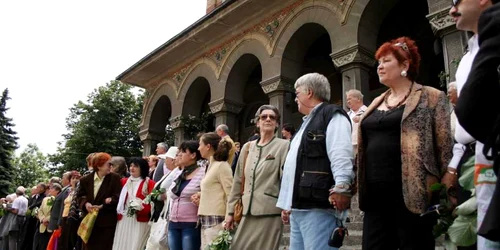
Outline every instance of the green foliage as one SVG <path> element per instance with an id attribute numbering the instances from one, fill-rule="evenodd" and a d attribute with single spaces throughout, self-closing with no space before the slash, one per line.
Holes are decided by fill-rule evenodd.
<path id="1" fill-rule="evenodd" d="M 204 133 L 209 131 L 213 131 L 213 123 L 212 125 L 213 118 L 213 114 L 210 112 L 204 112 L 198 117 L 191 115 L 181 117 L 181 122 L 184 128 L 184 135 L 186 140 L 196 140 L 199 133 Z M 174 144 L 169 144 L 172 145 Z"/>
<path id="2" fill-rule="evenodd" d="M 142 113 L 143 93 L 139 97 L 135 97 L 131 90 L 131 86 L 123 84 L 118 81 L 112 81 L 105 86 L 97 88 L 88 96 L 88 100 L 85 102 L 80 101 L 70 108 L 70 114 L 66 120 L 66 126 L 69 132 L 63 135 L 65 141 L 60 143 L 57 153 L 49 156 L 49 160 L 53 166 L 52 171 L 59 174 L 68 170 L 77 170 L 82 171 L 86 170 L 86 163 L 85 159 L 88 154 L 95 152 L 106 152 L 118 156 L 128 157 L 141 155 L 142 145 L 139 136 L 139 125 Z"/>
<path id="3" fill-rule="evenodd" d="M 29 188 L 34 186 L 41 182 L 46 181 L 48 178 L 47 159 L 39 149 L 36 144 L 28 144 L 27 148 L 23 150 L 19 156 L 14 158 L 13 164 L 16 174 L 14 178 L 14 183 L 18 186 L 25 186 L 29 191 Z"/>
<path id="4" fill-rule="evenodd" d="M 464 189 L 473 191 L 472 192 L 471 198 L 463 203 L 452 211 L 451 212 L 451 207 L 445 185 L 440 184 L 431 186 L 432 190 L 440 191 L 440 205 L 438 222 L 434 228 L 433 233 L 436 238 L 444 234 L 450 240 L 445 242 L 448 246 L 471 246 L 476 242 L 477 226 L 477 204 L 474 189 L 474 155 L 469 160 L 464 163 L 461 168 L 461 175 L 459 179 L 459 183 Z"/>
<path id="5" fill-rule="evenodd" d="M 218 236 L 213 239 L 205 249 L 206 250 L 229 250 L 232 241 L 232 237 L 230 232 L 226 230 L 223 230 L 219 231 Z"/>
<path id="6" fill-rule="evenodd" d="M 14 175 L 14 172 L 12 164 L 12 160 L 14 155 L 14 151 L 18 148 L 17 142 L 18 138 L 16 136 L 17 133 L 13 130 L 14 124 L 11 118 L 6 117 L 6 113 L 8 109 L 6 104 L 9 99 L 8 93 L 8 89 L 5 89 L 2 94 L 0 101 L 0 197 L 5 197 L 13 186 L 12 180 Z"/>

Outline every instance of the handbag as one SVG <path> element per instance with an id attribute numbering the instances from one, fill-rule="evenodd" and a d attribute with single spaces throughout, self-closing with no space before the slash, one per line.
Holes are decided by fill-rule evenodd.
<path id="1" fill-rule="evenodd" d="M 98 210 L 93 210 L 86 215 L 80 224 L 77 233 L 81 238 L 84 243 L 87 243 L 91 235 L 96 219 L 98 215 Z"/>
<path id="2" fill-rule="evenodd" d="M 160 216 L 160 218 L 158 222 L 162 221 L 164 223 L 161 227 L 158 234 L 159 234 L 158 243 L 161 247 L 168 249 L 169 248 L 168 239 L 168 227 L 169 215 L 170 205 L 170 201 L 169 201 L 167 206 L 167 210 L 165 212 L 164 216 Z"/>
<path id="3" fill-rule="evenodd" d="M 345 236 L 348 235 L 348 231 L 346 227 L 344 227 L 342 221 L 337 219 L 337 225 L 339 225 L 335 228 L 334 229 L 331 234 L 328 241 L 328 245 L 332 247 L 339 248 L 343 245 L 343 241 Z"/>
<path id="4" fill-rule="evenodd" d="M 248 157 L 249 149 L 251 145 L 250 143 L 249 145 L 245 151 L 245 154 L 243 158 L 243 170 L 241 180 L 240 197 L 237 201 L 234 207 L 233 221 L 234 220 L 237 224 L 241 221 L 243 214 L 243 210 L 242 197 L 244 192 L 245 176 L 246 161 Z"/>

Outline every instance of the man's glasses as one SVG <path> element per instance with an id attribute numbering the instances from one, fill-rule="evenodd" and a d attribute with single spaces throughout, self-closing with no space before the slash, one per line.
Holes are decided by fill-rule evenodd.
<path id="1" fill-rule="evenodd" d="M 268 118 L 273 121 L 277 120 L 276 119 L 276 116 L 271 114 L 262 114 L 264 115 L 260 115 L 259 118 L 261 120 L 267 120 Z"/>
<path id="2" fill-rule="evenodd" d="M 461 0 L 452 0 L 452 7 L 456 7 L 458 4 L 459 6 L 459 4 Z"/>

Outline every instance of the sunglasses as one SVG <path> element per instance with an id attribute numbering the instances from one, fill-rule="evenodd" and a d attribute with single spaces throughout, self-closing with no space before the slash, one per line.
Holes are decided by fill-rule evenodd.
<path id="1" fill-rule="evenodd" d="M 455 6 L 459 5 L 461 0 L 452 0 L 452 7 L 457 7 Z"/>
<path id="2" fill-rule="evenodd" d="M 271 114 L 262 114 L 264 115 L 260 115 L 259 118 L 261 120 L 267 120 L 268 118 L 273 121 L 277 120 L 276 119 L 276 116 Z"/>

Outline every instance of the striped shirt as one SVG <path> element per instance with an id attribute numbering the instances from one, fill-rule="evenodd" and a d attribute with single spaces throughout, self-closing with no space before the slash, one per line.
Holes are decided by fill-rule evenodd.
<path id="1" fill-rule="evenodd" d="M 200 184 L 205 175 L 205 167 L 200 167 L 195 174 L 187 186 L 181 192 L 180 196 L 175 195 L 171 190 L 175 185 L 174 181 L 168 190 L 168 195 L 171 201 L 170 208 L 169 220 L 175 222 L 198 222 L 198 207 L 190 201 L 192 195 L 201 191 Z M 183 172 L 179 171 L 175 176 L 174 180 Z"/>

